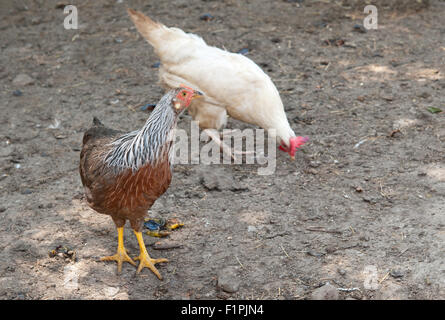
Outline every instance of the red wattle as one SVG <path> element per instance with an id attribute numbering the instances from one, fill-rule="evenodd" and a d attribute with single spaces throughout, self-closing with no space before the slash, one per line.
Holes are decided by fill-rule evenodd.
<path id="1" fill-rule="evenodd" d="M 289 147 L 286 146 L 282 141 L 280 146 L 279 147 L 280 150 L 289 153 L 290 157 L 294 157 L 297 149 L 304 145 L 309 139 L 310 138 L 306 137 L 296 136 L 298 137 L 293 137 L 289 139 Z"/>

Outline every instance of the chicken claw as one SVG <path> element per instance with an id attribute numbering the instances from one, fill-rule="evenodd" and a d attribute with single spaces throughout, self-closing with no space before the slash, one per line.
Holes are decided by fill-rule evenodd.
<path id="1" fill-rule="evenodd" d="M 140 273 L 143 268 L 146 267 L 150 269 L 161 281 L 162 277 L 155 266 L 155 264 L 160 263 L 168 262 L 168 259 L 162 258 L 157 259 L 153 259 L 149 256 L 144 243 L 142 234 L 143 233 L 134 231 L 138 241 L 140 249 L 140 256 L 134 259 L 140 261 L 137 271 L 137 273 Z"/>
<path id="2" fill-rule="evenodd" d="M 117 261 L 118 267 L 118 273 L 121 273 L 122 267 L 123 262 L 128 262 L 133 265 L 136 266 L 136 264 L 128 255 L 124 246 L 123 241 L 123 227 L 117 228 L 118 230 L 118 246 L 117 253 L 114 255 L 100 258 L 100 261 Z"/>
<path id="3" fill-rule="evenodd" d="M 207 135 L 209 137 L 218 145 L 219 145 L 222 152 L 230 156 L 233 161 L 237 161 L 237 157 L 234 155 L 242 155 L 255 154 L 255 152 L 253 151 L 242 151 L 234 150 L 232 151 L 231 147 L 227 145 L 221 140 L 221 136 L 213 129 L 205 129 L 204 131 Z M 230 132 L 226 132 L 226 134 L 230 135 Z"/>

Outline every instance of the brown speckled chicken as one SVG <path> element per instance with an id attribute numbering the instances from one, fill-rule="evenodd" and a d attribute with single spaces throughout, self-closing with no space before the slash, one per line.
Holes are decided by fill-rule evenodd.
<path id="1" fill-rule="evenodd" d="M 118 264 L 119 273 L 123 262 L 135 263 L 127 254 L 123 241 L 123 230 L 125 222 L 129 220 L 138 241 L 140 249 L 138 273 L 146 266 L 160 279 L 162 278 L 155 266 L 156 263 L 167 262 L 167 259 L 152 259 L 148 254 L 142 236 L 141 229 L 147 212 L 156 200 L 160 196 L 168 189 L 171 181 L 174 131 L 179 114 L 188 107 L 193 99 L 202 94 L 187 87 L 182 87 L 170 91 L 160 100 L 144 125 L 141 129 L 128 133 L 124 133 L 104 127 L 96 117 L 93 122 L 93 127 L 86 131 L 83 138 L 83 146 L 80 156 L 80 174 L 86 197 L 89 206 L 99 213 L 110 215 L 116 225 L 118 232 L 118 249 L 115 255 L 102 258 L 101 261 L 115 260 Z"/>

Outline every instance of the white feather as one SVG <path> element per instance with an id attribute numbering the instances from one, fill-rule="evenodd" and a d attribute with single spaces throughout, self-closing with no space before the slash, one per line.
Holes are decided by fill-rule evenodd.
<path id="1" fill-rule="evenodd" d="M 160 82 L 170 88 L 175 88 L 182 84 L 187 85 L 204 93 L 204 99 L 195 99 L 189 109 L 192 117 L 200 122 L 200 128 L 209 128 L 220 129 L 227 122 L 227 113 L 233 118 L 262 127 L 267 130 L 275 129 L 277 141 L 282 140 L 287 146 L 290 138 L 296 135 L 289 125 L 279 93 L 269 76 L 256 64 L 244 55 L 231 53 L 221 49 L 207 45 L 203 39 L 196 35 L 185 32 L 177 28 L 169 28 L 146 17 L 139 13 L 133 14 L 130 10 L 130 15 L 139 31 L 154 48 L 161 61 L 161 67 L 159 72 Z"/>

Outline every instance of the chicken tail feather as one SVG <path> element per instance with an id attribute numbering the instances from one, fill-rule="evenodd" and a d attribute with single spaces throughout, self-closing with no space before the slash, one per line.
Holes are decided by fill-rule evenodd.
<path id="1" fill-rule="evenodd" d="M 156 39 L 156 35 L 152 32 L 165 26 L 154 21 L 148 17 L 141 13 L 135 10 L 129 8 L 127 11 L 131 19 L 139 32 L 150 44 L 155 45 Z"/>
<path id="2" fill-rule="evenodd" d="M 96 117 L 93 117 L 93 126 L 104 126 L 102 122 Z"/>

